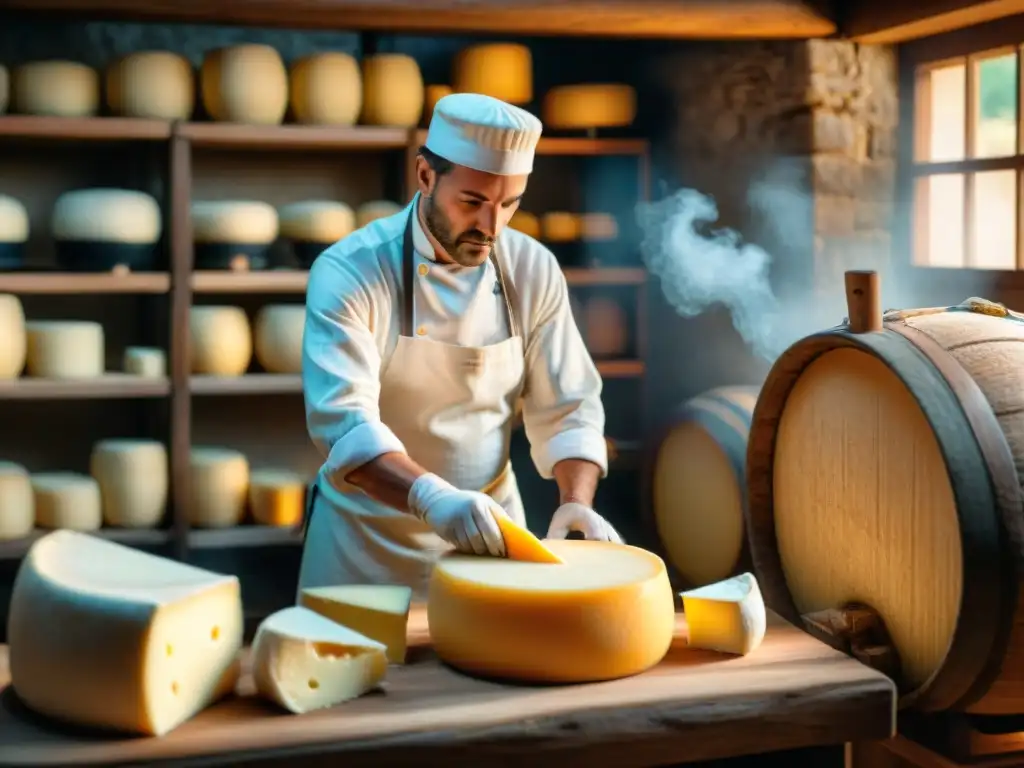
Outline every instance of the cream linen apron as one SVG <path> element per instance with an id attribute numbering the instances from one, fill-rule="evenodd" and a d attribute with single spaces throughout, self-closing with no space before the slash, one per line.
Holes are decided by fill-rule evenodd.
<path id="1" fill-rule="evenodd" d="M 414 336 L 414 255 L 412 228 L 417 209 L 414 202 L 403 236 L 401 336 L 381 375 L 379 403 L 381 419 L 403 443 L 411 459 L 462 490 L 480 490 L 492 496 L 514 520 L 525 526 L 525 515 L 509 456 L 511 426 L 524 381 L 524 345 L 495 246 L 490 254 L 506 310 L 511 338 L 485 347 L 460 347 Z M 412 587 L 416 599 L 424 599 L 434 562 L 440 554 L 453 548 L 413 516 L 379 503 L 354 487 L 342 492 L 321 474 L 311 487 L 306 512 L 304 546 L 298 589 L 345 584 L 398 584 Z"/>

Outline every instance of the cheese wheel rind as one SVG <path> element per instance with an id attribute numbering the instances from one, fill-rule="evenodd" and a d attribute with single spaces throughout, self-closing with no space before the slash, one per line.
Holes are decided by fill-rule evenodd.
<path id="1" fill-rule="evenodd" d="M 214 121 L 269 125 L 278 125 L 284 120 L 288 104 L 288 74 L 280 54 L 270 46 L 258 44 L 246 44 L 226 47 L 208 52 L 201 65 L 200 76 L 202 104 Z"/>
<path id="2" fill-rule="evenodd" d="M 80 533 L 56 531 L 35 542 L 21 564 L 13 587 L 8 620 L 9 661 L 12 685 L 20 700 L 31 710 L 70 724 L 157 736 L 164 735 L 230 691 L 237 683 L 244 622 L 238 578 L 217 574 Z"/>
<path id="3" fill-rule="evenodd" d="M 258 312 L 254 323 L 255 353 L 261 366 L 269 373 L 293 374 L 302 372 L 302 346 L 306 313 L 305 306 L 301 304 L 277 304 L 263 306 Z"/>
<path id="4" fill-rule="evenodd" d="M 403 210 L 403 206 L 391 201 L 385 200 L 374 200 L 361 205 L 356 209 L 357 227 L 361 228 L 366 226 L 378 219 L 388 217 L 396 214 Z"/>
<path id="5" fill-rule="evenodd" d="M 743 573 L 728 579 L 685 592 L 680 594 L 688 625 L 690 647 L 739 655 L 748 655 L 759 647 L 765 636 L 767 628 L 766 610 L 756 578 L 750 573 Z"/>
<path id="6" fill-rule="evenodd" d="M 273 242 L 277 238 L 279 231 L 279 223 L 277 211 L 272 205 L 258 201 L 194 201 L 191 206 L 191 218 L 194 243 L 250 244 L 263 245 Z"/>
<path id="7" fill-rule="evenodd" d="M 195 78 L 192 66 L 186 58 L 170 51 L 140 51 L 117 59 L 107 67 L 105 79 L 107 102 L 113 114 L 131 117 L 167 120 L 187 120 L 192 114 L 195 104 Z"/>
<path id="8" fill-rule="evenodd" d="M 0 540 L 13 540 L 29 536 L 34 529 L 35 517 L 34 497 L 29 474 L 26 468 L 21 465 L 11 462 L 0 461 Z"/>
<path id="9" fill-rule="evenodd" d="M 573 242 L 579 240 L 581 233 L 581 220 L 577 214 L 561 211 L 553 211 L 544 214 L 540 221 L 542 238 L 545 242 L 558 243 Z"/>
<path id="10" fill-rule="evenodd" d="M 483 94 L 516 105 L 529 104 L 533 99 L 532 55 L 529 46 L 511 43 L 487 43 L 466 47 L 456 55 L 453 70 L 453 87 L 456 92 Z"/>
<path id="11" fill-rule="evenodd" d="M 352 233 L 356 227 L 355 213 L 351 207 L 343 203 L 334 201 L 309 200 L 297 202 L 282 206 L 278 209 L 279 227 L 281 237 L 297 241 L 327 244 L 332 244 Z"/>
<path id="12" fill-rule="evenodd" d="M 155 198 L 145 193 L 133 190 L 99 188 L 76 190 L 64 193 L 56 200 L 51 217 L 51 233 L 57 241 L 102 242 L 133 244 L 152 244 L 158 241 L 162 232 L 162 217 L 160 208 Z"/>
<path id="13" fill-rule="evenodd" d="M 27 347 L 26 354 L 26 371 L 29 376 L 56 379 L 94 378 L 103 376 L 105 372 L 104 328 L 99 323 L 88 321 L 27 321 L 26 326 Z"/>
<path id="14" fill-rule="evenodd" d="M 17 295 L 0 293 L 0 380 L 10 380 L 20 376 L 26 364 L 27 350 L 27 336 L 25 316 L 23 306 Z"/>
<path id="15" fill-rule="evenodd" d="M 14 69 L 12 84 L 15 111 L 25 114 L 65 117 L 83 117 L 95 115 L 98 111 L 100 103 L 99 74 L 91 68 L 78 62 L 58 60 L 29 62 Z"/>
<path id="16" fill-rule="evenodd" d="M 166 353 L 159 348 L 129 346 L 125 349 L 123 363 L 124 373 L 147 378 L 161 378 L 166 376 Z"/>
<path id="17" fill-rule="evenodd" d="M 529 236 L 537 240 L 541 239 L 541 227 L 540 220 L 535 214 L 521 210 L 517 210 L 512 216 L 508 222 L 508 226 Z"/>
<path id="18" fill-rule="evenodd" d="M 292 527 L 302 523 L 305 508 L 306 482 L 298 473 L 286 470 L 266 469 L 255 469 L 250 473 L 248 492 L 248 504 L 254 522 L 260 525 L 279 527 Z"/>
<path id="19" fill-rule="evenodd" d="M 391 53 L 367 56 L 362 61 L 363 81 L 363 106 L 361 118 L 364 124 L 414 128 L 420 122 L 424 105 L 424 84 L 419 66 L 415 59 L 408 55 Z"/>
<path id="20" fill-rule="evenodd" d="M 191 525 L 203 528 L 225 528 L 240 524 L 244 518 L 250 478 L 249 462 L 243 453 L 229 448 L 206 446 L 194 446 L 190 453 L 189 471 L 190 481 L 190 499 L 189 512 Z"/>
<path id="21" fill-rule="evenodd" d="M 69 472 L 42 472 L 29 475 L 32 486 L 37 527 L 53 529 L 69 529 L 79 531 L 94 531 L 102 526 L 102 503 L 99 485 L 92 476 Z"/>
<path id="22" fill-rule="evenodd" d="M 208 305 L 190 307 L 190 361 L 192 373 L 219 376 L 240 376 L 249 368 L 253 353 L 252 331 L 248 317 L 242 308 L 233 306 L 216 306 Z"/>
<path id="23" fill-rule="evenodd" d="M 350 126 L 355 124 L 359 117 L 363 101 L 361 69 L 353 56 L 340 52 L 323 52 L 304 57 L 293 62 L 289 73 L 290 101 L 295 120 L 301 124 L 317 124 Z"/>
<path id="24" fill-rule="evenodd" d="M 559 86 L 548 91 L 543 99 L 542 112 L 544 125 L 552 129 L 574 130 L 631 126 L 636 116 L 637 102 L 635 88 L 625 84 L 580 84 Z"/>
<path id="25" fill-rule="evenodd" d="M 168 457 L 166 447 L 160 441 L 141 439 L 107 439 L 95 443 L 90 458 L 90 473 L 99 485 L 103 507 L 103 519 L 107 525 L 129 528 L 151 528 L 158 525 L 166 512 L 169 483 Z"/>
<path id="26" fill-rule="evenodd" d="M 26 207 L 18 199 L 5 195 L 0 195 L 0 243 L 23 243 L 27 241 L 29 236 L 29 219 Z"/>

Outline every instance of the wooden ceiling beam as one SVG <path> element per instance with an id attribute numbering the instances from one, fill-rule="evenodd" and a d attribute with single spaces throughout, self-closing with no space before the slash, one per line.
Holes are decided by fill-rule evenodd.
<path id="1" fill-rule="evenodd" d="M 1024 0 L 852 0 L 841 25 L 843 35 L 862 43 L 898 43 L 948 32 L 1018 14 L 1024 13 Z"/>

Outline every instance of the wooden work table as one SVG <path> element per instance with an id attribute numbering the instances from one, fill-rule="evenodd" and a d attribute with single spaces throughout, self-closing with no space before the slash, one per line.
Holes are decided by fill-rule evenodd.
<path id="1" fill-rule="evenodd" d="M 238 697 L 217 704 L 164 738 L 123 738 L 77 733 L 27 714 L 10 689 L 5 645 L 0 651 L 0 766 L 115 765 L 165 762 L 177 765 L 289 765 L 344 764 L 347 768 L 393 766 L 547 766 L 586 765 L 593 768 L 667 765 L 778 750 L 888 738 L 895 732 L 895 688 L 886 677 L 837 652 L 770 613 L 768 634 L 760 649 L 743 659 L 688 649 L 685 620 L 679 616 L 675 644 L 661 664 L 642 676 L 583 686 L 534 687 L 504 685 L 466 677 L 439 663 L 430 650 L 425 613 L 418 608 L 410 618 L 409 664 L 390 668 L 385 690 L 328 710 L 301 716 L 290 715 L 253 697 L 251 678 L 243 674 Z"/>

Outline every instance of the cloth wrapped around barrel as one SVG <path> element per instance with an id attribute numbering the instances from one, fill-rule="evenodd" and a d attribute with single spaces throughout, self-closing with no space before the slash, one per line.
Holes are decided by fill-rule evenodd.
<path id="1" fill-rule="evenodd" d="M 918 316 L 951 312 L 967 312 L 1011 319 L 1020 322 L 1024 322 L 1024 314 L 1010 310 L 1003 305 L 980 297 L 971 297 L 954 306 L 897 310 L 886 310 L 883 316 L 883 322 L 889 322 L 903 320 Z"/>

